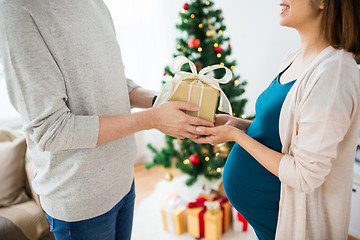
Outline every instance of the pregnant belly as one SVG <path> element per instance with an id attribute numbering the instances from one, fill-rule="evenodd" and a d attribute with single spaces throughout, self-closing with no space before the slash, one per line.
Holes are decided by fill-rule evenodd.
<path id="1" fill-rule="evenodd" d="M 224 168 L 223 179 L 224 189 L 229 200 L 236 210 L 242 214 L 246 218 L 251 218 L 254 220 L 263 218 L 265 216 L 260 216 L 268 212 L 273 215 L 275 212 L 277 217 L 278 207 L 280 195 L 280 183 L 279 179 L 260 164 L 238 144 L 235 144 L 229 155 Z"/>

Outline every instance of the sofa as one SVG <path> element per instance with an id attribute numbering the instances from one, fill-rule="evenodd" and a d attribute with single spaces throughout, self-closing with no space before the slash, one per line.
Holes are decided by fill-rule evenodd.
<path id="1" fill-rule="evenodd" d="M 25 239 L 36 240 L 53 240 L 55 239 L 50 230 L 45 214 L 40 205 L 39 197 L 33 190 L 31 186 L 31 181 L 34 175 L 34 171 L 33 164 L 30 158 L 26 153 L 27 148 L 25 138 L 22 134 L 5 129 L 0 129 L 0 240 L 21 240 Z"/>

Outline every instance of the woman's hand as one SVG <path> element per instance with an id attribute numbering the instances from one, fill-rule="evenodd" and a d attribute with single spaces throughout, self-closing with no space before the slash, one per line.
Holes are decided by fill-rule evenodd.
<path id="1" fill-rule="evenodd" d="M 251 120 L 244 119 L 235 117 L 230 115 L 224 114 L 216 114 L 215 117 L 215 126 L 227 125 L 235 127 L 243 131 L 247 131 L 247 130 L 253 121 Z"/>
<path id="2" fill-rule="evenodd" d="M 199 143 L 208 143 L 212 145 L 215 145 L 227 142 L 235 141 L 235 138 L 237 134 L 244 134 L 242 131 L 233 126 L 226 124 L 225 125 L 221 125 L 216 127 L 204 127 L 200 126 L 196 127 L 196 130 L 197 134 L 202 135 L 192 141 Z"/>
<path id="3" fill-rule="evenodd" d="M 217 126 L 228 125 L 236 127 L 237 123 L 237 118 L 231 116 L 227 114 L 217 114 L 216 113 L 214 122 L 215 126 Z"/>
<path id="4" fill-rule="evenodd" d="M 194 112 L 199 111 L 199 107 L 193 105 L 185 102 L 174 102 L 167 102 L 163 103 L 156 107 L 150 110 L 153 113 L 148 120 L 151 121 L 152 127 L 157 129 L 165 134 L 181 139 L 188 138 L 192 140 L 196 139 L 198 136 L 196 130 L 195 130 L 197 126 L 205 126 L 210 127 L 214 126 L 213 123 L 207 121 L 196 117 L 190 116 L 182 111 L 192 111 Z"/>

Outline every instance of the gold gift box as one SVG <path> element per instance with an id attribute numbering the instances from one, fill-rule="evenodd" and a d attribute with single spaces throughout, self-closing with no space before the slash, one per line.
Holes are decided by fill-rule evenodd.
<path id="1" fill-rule="evenodd" d="M 199 217 L 199 213 L 205 208 L 203 207 L 199 207 L 195 208 L 187 208 L 187 221 L 188 233 L 192 236 L 196 238 L 200 238 L 200 228 Z"/>
<path id="2" fill-rule="evenodd" d="M 225 232 L 229 227 L 231 218 L 231 209 L 230 202 L 228 201 L 224 203 L 222 203 L 222 207 L 224 208 L 224 228 Z"/>
<path id="3" fill-rule="evenodd" d="M 181 82 L 176 90 L 172 95 L 169 101 L 175 101 L 188 102 L 194 105 L 200 106 L 200 110 L 198 115 L 198 112 L 191 112 L 185 111 L 188 115 L 199 117 L 208 121 L 213 122 L 214 120 L 215 112 L 218 100 L 219 90 L 218 90 L 203 82 L 202 84 L 192 83 L 197 80 L 191 79 L 186 79 Z M 189 100 L 189 94 L 191 95 Z M 200 98 L 202 94 L 202 99 Z"/>
<path id="4" fill-rule="evenodd" d="M 222 234 L 223 214 L 223 213 L 220 209 L 217 211 L 207 211 L 204 215 L 204 222 L 205 226 L 204 229 L 204 237 L 208 240 L 217 240 L 221 238 Z"/>
<path id="5" fill-rule="evenodd" d="M 174 231 L 176 235 L 180 235 L 184 233 L 185 231 L 185 210 L 182 209 L 178 207 L 176 207 L 171 213 L 172 218 L 172 222 L 174 226 Z M 161 210 L 163 220 L 164 228 L 167 231 L 169 231 L 168 221 L 167 220 L 167 213 L 168 209 L 167 207 L 163 207 Z"/>

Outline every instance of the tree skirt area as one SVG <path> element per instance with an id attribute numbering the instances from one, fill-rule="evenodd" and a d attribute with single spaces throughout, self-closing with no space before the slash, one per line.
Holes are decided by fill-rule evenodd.
<path id="1" fill-rule="evenodd" d="M 176 193 L 187 202 L 194 201 L 201 190 L 203 185 L 211 186 L 212 188 L 217 189 L 222 179 L 209 181 L 203 177 L 199 177 L 197 182 L 190 187 L 186 186 L 185 182 L 188 176 L 184 175 L 179 177 L 176 177 L 170 182 L 162 180 L 156 184 L 154 192 L 150 196 L 146 198 L 135 207 L 132 237 L 133 240 L 185 240 L 189 239 L 193 240 L 194 238 L 186 232 L 179 236 L 169 233 L 163 229 L 163 223 L 161 213 L 161 209 L 167 196 L 171 193 L 177 192 Z M 251 226 L 248 227 L 248 231 L 237 233 L 232 231 L 232 223 L 228 230 L 222 235 L 221 240 L 255 240 L 257 239 Z"/>

